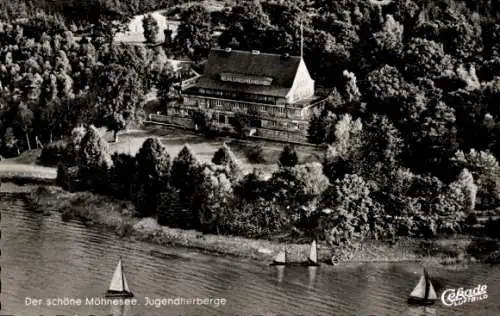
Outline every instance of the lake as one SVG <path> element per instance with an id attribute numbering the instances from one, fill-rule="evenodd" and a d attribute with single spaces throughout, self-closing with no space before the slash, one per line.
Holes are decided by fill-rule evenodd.
<path id="1" fill-rule="evenodd" d="M 428 268 L 439 296 L 445 289 L 463 287 L 467 289 L 482 284 L 487 285 L 488 299 L 448 308 L 439 301 L 431 307 L 409 307 L 406 303 L 407 296 L 419 280 L 422 267 L 417 264 L 355 264 L 335 267 L 323 266 L 313 270 L 305 267 L 278 269 L 259 262 L 205 255 L 191 250 L 162 247 L 145 243 L 122 239 L 100 228 L 88 227 L 77 221 L 63 222 L 58 212 L 48 216 L 32 213 L 20 195 L 0 193 L 1 224 L 1 315 L 118 315 L 122 316 L 153 315 L 349 315 L 359 316 L 366 315 L 475 315 L 500 315 L 500 266 L 474 265 L 462 269 Z M 84 300 L 102 297 L 107 289 L 120 254 L 123 258 L 127 281 L 137 300 L 137 306 L 88 305 Z M 145 298 L 172 299 L 170 303 L 191 298 L 212 299 L 212 304 L 145 306 Z M 46 299 L 82 299 L 82 304 L 47 306 Z M 171 253 L 170 258 L 161 258 L 150 255 L 153 250 Z M 43 300 L 40 306 L 27 306 L 26 298 Z"/>

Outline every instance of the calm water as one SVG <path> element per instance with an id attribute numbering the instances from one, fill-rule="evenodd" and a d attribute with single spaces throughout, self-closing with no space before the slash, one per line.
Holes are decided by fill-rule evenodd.
<path id="1" fill-rule="evenodd" d="M 30 213 L 21 199 L 4 194 L 0 198 L 1 222 L 1 314 L 30 315 L 151 315 L 353 315 L 500 315 L 500 267 L 477 265 L 458 271 L 439 269 L 429 269 L 436 283 L 438 295 L 447 287 L 474 287 L 479 284 L 487 284 L 489 299 L 452 308 L 446 307 L 439 302 L 431 308 L 409 308 L 406 304 L 407 296 L 419 279 L 420 266 L 411 264 L 367 264 L 336 268 L 324 266 L 314 270 L 295 266 L 282 271 L 266 265 L 209 256 L 183 249 L 164 248 L 144 243 L 118 239 L 113 235 L 96 228 L 89 228 L 78 222 L 61 222 L 59 213 L 48 216 Z M 107 288 L 118 259 L 123 254 L 128 282 L 138 301 L 138 305 L 124 308 L 107 306 L 25 306 L 25 298 L 78 298 L 82 299 L 102 296 Z M 191 297 L 208 298 L 224 298 L 228 301 L 224 306 L 206 305 L 163 306 L 158 308 L 144 305 L 145 296 L 161 298 Z M 151 255 L 151 250 L 167 251 L 178 256 L 168 259 L 157 258 Z"/>

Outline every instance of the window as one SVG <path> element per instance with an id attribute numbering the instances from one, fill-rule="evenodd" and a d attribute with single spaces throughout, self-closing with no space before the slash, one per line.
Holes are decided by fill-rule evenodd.
<path id="1" fill-rule="evenodd" d="M 221 114 L 219 114 L 219 123 L 225 124 L 226 119 L 225 115 Z"/>
<path id="2" fill-rule="evenodd" d="M 265 85 L 271 85 L 273 79 L 268 77 L 251 76 L 242 74 L 226 73 L 222 73 L 221 72 L 220 77 L 222 81 L 226 81 L 233 82 L 250 84 Z"/>
<path id="3" fill-rule="evenodd" d="M 252 127 L 261 128 L 262 126 L 262 121 L 257 119 L 252 119 L 250 123 L 250 124 Z"/>

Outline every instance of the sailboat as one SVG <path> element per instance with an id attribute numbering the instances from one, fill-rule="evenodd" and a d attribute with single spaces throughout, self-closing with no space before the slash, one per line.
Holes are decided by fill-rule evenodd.
<path id="1" fill-rule="evenodd" d="M 278 253 L 271 264 L 272 265 L 280 265 L 282 266 L 286 264 L 286 259 L 287 255 L 286 250 L 285 248 L 284 250 Z"/>
<path id="2" fill-rule="evenodd" d="M 308 255 L 307 261 L 305 264 L 305 265 L 310 266 L 319 266 L 317 258 L 317 247 L 316 242 L 314 239 L 311 244 L 309 256 Z"/>
<path id="3" fill-rule="evenodd" d="M 430 280 L 429 274 L 425 268 L 424 270 L 424 275 L 420 279 L 418 283 L 411 293 L 408 302 L 409 304 L 422 305 L 430 305 L 434 304 L 437 299 L 437 295 L 433 286 Z"/>
<path id="4" fill-rule="evenodd" d="M 134 296 L 130 290 L 125 276 L 122 263 L 121 257 L 115 269 L 109 288 L 105 296 L 107 297 L 122 298 L 130 298 Z"/>

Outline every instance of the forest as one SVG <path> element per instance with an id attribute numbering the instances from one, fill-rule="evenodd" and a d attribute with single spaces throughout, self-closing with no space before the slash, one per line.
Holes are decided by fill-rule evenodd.
<path id="1" fill-rule="evenodd" d="M 33 8 L 14 1 L 4 5 L 0 34 L 3 44 L 0 58 L 2 155 L 15 155 L 32 147 L 38 141 L 44 144 L 69 136 L 77 125 L 88 126 L 71 137 L 60 170 L 63 183 L 75 164 L 83 168 L 77 172 L 84 188 L 116 195 L 132 191 L 135 195 L 121 196 L 135 201 L 140 214 L 159 216 L 162 222 L 173 226 L 190 223 L 199 230 L 257 237 L 271 234 L 293 226 L 304 234 L 344 245 L 367 237 L 392 239 L 398 236 L 437 236 L 460 233 L 485 233 L 494 235 L 498 220 L 477 226 L 477 214 L 491 214 L 500 206 L 499 124 L 500 76 L 500 4 L 494 1 L 426 0 L 402 0 L 379 6 L 367 0 L 331 0 L 271 2 L 254 0 L 239 2 L 216 15 L 194 1 L 182 11 L 178 34 L 174 41 L 160 45 L 126 46 L 112 43 L 113 34 L 140 8 L 103 1 L 85 2 L 99 8 L 98 20 L 76 18 L 71 10 L 84 2 L 74 0 L 48 9 L 42 4 Z M 317 84 L 330 90 L 326 107 L 310 121 L 309 141 L 325 147 L 325 157 L 321 164 L 283 163 L 275 174 L 266 180 L 257 172 L 245 175 L 231 172 L 238 164 L 228 148 L 222 150 L 228 158 L 201 165 L 187 148 L 172 160 L 157 140 L 147 140 L 137 156 L 111 156 L 90 125 L 104 126 L 116 133 L 130 124 L 138 124 L 145 115 L 141 106 L 145 93 L 156 86 L 163 103 L 173 98 L 171 88 L 175 77 L 165 60 L 168 53 L 177 52 L 201 62 L 213 46 L 276 53 L 299 54 L 301 22 L 304 28 L 304 59 Z M 212 36 L 214 28 L 224 29 L 218 39 Z M 107 175 L 100 180 L 93 178 L 97 171 Z M 167 215 L 174 204 L 180 213 Z M 187 182 L 175 183 L 181 174 Z M 157 179 L 153 186 L 144 179 Z M 293 156 L 293 149 L 287 148 L 284 152 Z M 128 170 L 136 167 L 133 179 Z M 188 216 L 193 220 L 181 219 L 177 216 Z M 151 8 L 163 5 L 150 3 Z M 127 187 L 113 188 L 120 183 Z"/>

